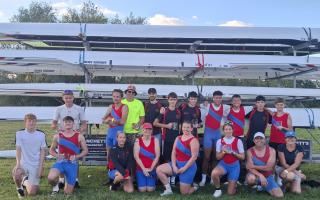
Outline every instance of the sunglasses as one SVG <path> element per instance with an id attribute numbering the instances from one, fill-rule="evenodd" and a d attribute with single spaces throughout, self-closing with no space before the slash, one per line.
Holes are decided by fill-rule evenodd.
<path id="1" fill-rule="evenodd" d="M 127 93 L 132 94 L 136 93 L 132 90 L 128 90 Z"/>
<path id="2" fill-rule="evenodd" d="M 227 121 L 223 124 L 225 125 L 229 125 L 233 126 L 233 122 L 231 121 Z"/>

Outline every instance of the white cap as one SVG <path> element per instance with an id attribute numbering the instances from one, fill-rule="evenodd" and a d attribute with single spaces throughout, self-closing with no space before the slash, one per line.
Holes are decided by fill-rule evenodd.
<path id="1" fill-rule="evenodd" d="M 265 135 L 261 132 L 257 132 L 256 134 L 255 132 L 254 139 L 257 137 L 260 137 L 265 138 Z"/>

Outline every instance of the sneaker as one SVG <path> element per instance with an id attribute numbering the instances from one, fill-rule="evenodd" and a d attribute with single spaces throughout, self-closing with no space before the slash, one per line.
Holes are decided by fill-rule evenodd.
<path id="1" fill-rule="evenodd" d="M 282 181 L 282 178 L 279 176 L 277 176 L 277 183 L 280 188 L 283 184 Z"/>
<path id="2" fill-rule="evenodd" d="M 257 185 L 256 189 L 258 193 L 259 192 L 262 192 L 263 191 L 263 187 L 261 185 Z"/>
<path id="3" fill-rule="evenodd" d="M 78 179 L 75 183 L 75 186 L 74 187 L 79 189 L 80 187 Z"/>
<path id="4" fill-rule="evenodd" d="M 199 189 L 199 185 L 197 183 L 193 183 L 193 187 L 195 191 L 195 192 Z"/>
<path id="5" fill-rule="evenodd" d="M 64 182 L 60 182 L 60 180 L 58 184 L 59 189 L 63 189 L 65 187 L 65 183 Z"/>
<path id="6" fill-rule="evenodd" d="M 164 192 L 160 194 L 160 196 L 164 196 L 171 195 L 173 194 L 172 190 L 164 190 Z"/>
<path id="7" fill-rule="evenodd" d="M 217 198 L 221 197 L 222 193 L 222 191 L 220 190 L 215 190 L 214 194 L 213 192 L 213 197 L 216 198 Z"/>
<path id="8" fill-rule="evenodd" d="M 25 181 L 28 180 L 28 176 L 24 176 L 22 179 L 21 184 L 23 188 L 27 188 L 26 187 L 24 184 Z"/>
<path id="9" fill-rule="evenodd" d="M 117 184 L 112 183 L 109 188 L 110 191 L 117 191 L 120 186 L 120 183 L 115 183 Z"/>
<path id="10" fill-rule="evenodd" d="M 18 188 L 17 191 L 18 197 L 19 199 L 24 197 L 25 196 L 23 188 Z"/>
<path id="11" fill-rule="evenodd" d="M 201 180 L 201 182 L 199 184 L 200 187 L 204 187 L 206 183 L 206 180 Z"/>
<path id="12" fill-rule="evenodd" d="M 170 184 L 171 186 L 175 186 L 175 179 L 176 177 L 175 176 L 171 176 L 170 179 Z"/>
<path id="13" fill-rule="evenodd" d="M 59 189 L 59 184 L 58 184 L 54 186 L 52 190 L 51 196 L 54 196 L 59 193 L 60 187 Z"/>

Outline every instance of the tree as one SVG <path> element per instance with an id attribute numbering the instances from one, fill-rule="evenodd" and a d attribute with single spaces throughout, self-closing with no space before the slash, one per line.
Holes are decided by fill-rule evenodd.
<path id="1" fill-rule="evenodd" d="M 104 15 L 94 3 L 90 0 L 88 1 L 83 3 L 81 8 L 79 12 L 75 9 L 68 8 L 68 13 L 62 16 L 62 22 L 65 23 L 92 23 L 103 24 L 108 22 L 108 18 L 104 16 Z"/>
<path id="2" fill-rule="evenodd" d="M 130 24 L 134 25 L 143 24 L 147 24 L 146 17 L 136 16 L 132 14 L 134 13 L 130 12 L 130 15 L 125 18 L 124 23 L 125 24 Z"/>
<path id="3" fill-rule="evenodd" d="M 29 8 L 25 8 L 23 7 L 19 8 L 18 12 L 19 13 L 15 15 L 9 20 L 12 22 L 26 22 L 45 23 L 57 23 L 58 21 L 57 16 L 55 11 L 51 5 L 45 2 L 39 2 L 33 1 L 29 6 Z"/>

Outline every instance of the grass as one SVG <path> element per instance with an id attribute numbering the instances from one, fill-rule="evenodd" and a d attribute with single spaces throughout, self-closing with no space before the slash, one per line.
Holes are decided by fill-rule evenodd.
<path id="1" fill-rule="evenodd" d="M 128 200 L 132 199 L 147 200 L 167 199 L 182 200 L 192 199 L 193 200 L 208 199 L 212 198 L 213 187 L 209 185 L 201 189 L 195 194 L 188 197 L 181 196 L 178 192 L 178 188 L 174 189 L 175 194 L 169 197 L 160 197 L 159 195 L 162 188 L 161 186 L 157 187 L 157 191 L 149 194 L 143 194 L 136 192 L 132 194 L 126 194 L 123 192 L 111 192 L 103 184 L 107 182 L 106 169 L 104 166 L 80 166 L 80 180 L 81 188 L 75 191 L 75 194 L 71 196 L 64 196 L 63 194 L 59 194 L 55 197 L 51 197 L 50 194 L 51 188 L 47 182 L 46 176 L 53 162 L 48 160 L 45 165 L 45 175 L 40 184 L 40 194 L 33 198 L 26 198 L 30 199 L 97 199 L 95 200 L 104 199 L 121 200 L 125 199 Z M 0 159 L 0 200 L 13 199 L 17 199 L 17 197 L 14 184 L 11 177 L 11 171 L 15 164 L 15 159 Z M 23 124 L 19 122 L 0 122 L 1 137 L 0 144 L 0 150 L 15 149 L 14 140 L 15 131 L 23 127 Z M 221 199 L 238 199 L 261 200 L 274 199 L 265 193 L 258 193 L 242 186 L 239 187 L 237 195 L 233 197 L 230 197 L 224 194 Z M 284 199 L 318 199 L 320 192 L 318 189 L 314 189 L 304 186 L 303 189 L 304 191 L 302 195 L 286 194 Z M 307 177 L 319 180 L 320 178 L 320 165 L 314 164 L 303 164 L 301 168 L 306 173 Z M 39 128 L 47 133 L 47 140 L 49 144 L 54 133 L 47 124 L 39 124 Z M 299 128 L 298 132 L 299 138 L 307 139 L 311 139 L 310 135 L 305 131 Z M 104 134 L 105 130 L 105 126 L 99 129 L 93 128 L 93 134 Z M 320 146 L 314 143 L 313 150 L 319 153 L 320 151 Z M 319 139 L 319 134 L 314 135 Z"/>
<path id="2" fill-rule="evenodd" d="M 201 189 L 195 194 L 188 197 L 181 196 L 178 192 L 177 188 L 174 189 L 175 194 L 169 197 L 160 198 L 159 194 L 162 189 L 163 188 L 159 186 L 155 192 L 146 194 L 135 192 L 132 194 L 126 194 L 122 191 L 116 192 L 110 192 L 104 184 L 107 180 L 105 167 L 101 166 L 81 166 L 80 171 L 80 178 L 81 188 L 75 191 L 74 195 L 70 196 L 64 196 L 63 194 L 59 194 L 55 197 L 50 197 L 51 188 L 48 184 L 45 177 L 42 179 L 40 185 L 41 187 L 39 195 L 33 198 L 26 198 L 29 199 L 79 199 L 97 199 L 95 200 L 104 199 L 121 200 L 125 199 L 128 200 L 132 199 L 147 200 L 168 199 L 181 200 L 194 199 L 192 200 L 203 199 L 211 199 L 212 197 L 213 187 L 209 185 Z M 15 190 L 15 186 L 10 176 L 12 167 L 16 164 L 14 159 L 2 159 L 0 167 L 0 188 L 1 186 L 0 195 L 0 200 L 15 199 L 17 198 Z M 258 193 L 241 186 L 236 196 L 232 197 L 225 195 L 220 199 L 246 199 L 253 200 L 259 198 L 259 200 L 273 199 L 265 193 Z M 320 194 L 320 190 L 303 187 L 304 191 L 302 195 L 286 194 L 285 199 L 317 199 Z M 320 166 L 313 164 L 304 164 L 301 169 L 306 172 L 307 176 L 316 179 L 320 179 Z M 45 173 L 47 174 L 52 163 L 52 161 L 46 162 Z"/>

